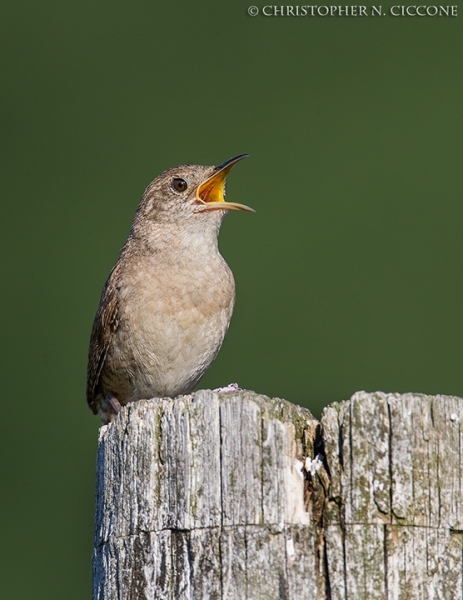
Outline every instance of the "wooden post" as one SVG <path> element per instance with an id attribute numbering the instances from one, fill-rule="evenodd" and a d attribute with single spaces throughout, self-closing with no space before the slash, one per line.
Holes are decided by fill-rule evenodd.
<path id="1" fill-rule="evenodd" d="M 97 476 L 97 498 L 94 561 L 94 600 L 202 600 L 400 600 L 462 599 L 463 507 L 463 400 L 453 397 L 358 392 L 351 400 L 327 407 L 319 424 L 305 408 L 245 391 L 222 394 L 202 391 L 172 400 L 142 401 L 124 408 L 115 422 L 100 429 Z"/>

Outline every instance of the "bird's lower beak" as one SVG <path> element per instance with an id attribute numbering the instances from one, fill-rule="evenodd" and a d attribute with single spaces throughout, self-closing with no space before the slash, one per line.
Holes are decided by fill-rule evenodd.
<path id="1" fill-rule="evenodd" d="M 224 192 L 226 178 L 229 172 L 236 163 L 250 155 L 246 154 L 241 154 L 216 167 L 212 176 L 199 185 L 196 194 L 196 202 L 201 205 L 200 212 L 219 209 L 220 210 L 239 210 L 255 212 L 252 208 L 244 205 L 225 201 Z"/>

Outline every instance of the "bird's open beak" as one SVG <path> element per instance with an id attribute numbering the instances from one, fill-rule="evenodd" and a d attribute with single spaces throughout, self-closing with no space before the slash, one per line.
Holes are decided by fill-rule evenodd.
<path id="1" fill-rule="evenodd" d="M 252 208 L 238 203 L 226 202 L 224 196 L 225 181 L 229 172 L 235 164 L 244 158 L 250 156 L 247 154 L 242 154 L 230 159 L 216 167 L 212 176 L 199 185 L 196 194 L 196 202 L 201 205 L 200 212 L 218 209 L 221 210 L 239 210 L 255 212 Z"/>

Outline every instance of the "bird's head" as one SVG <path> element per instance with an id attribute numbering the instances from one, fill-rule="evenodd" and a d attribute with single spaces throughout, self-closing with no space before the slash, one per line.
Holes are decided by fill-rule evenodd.
<path id="1" fill-rule="evenodd" d="M 228 210 L 238 210 L 255 212 L 252 208 L 235 202 L 226 202 L 225 197 L 225 186 L 226 178 L 232 167 L 248 155 L 241 154 L 217 166 L 183 165 L 165 171 L 158 176 L 147 188 L 140 204 L 134 221 L 133 228 L 145 228 L 153 224 L 168 224 L 191 227 L 197 226 L 202 227 L 208 222 L 219 225 Z"/>

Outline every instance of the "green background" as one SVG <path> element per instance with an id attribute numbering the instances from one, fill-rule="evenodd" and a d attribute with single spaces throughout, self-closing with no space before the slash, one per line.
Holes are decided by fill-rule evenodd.
<path id="1" fill-rule="evenodd" d="M 186 2 L 122 1 L 36 2 L 16 0 L 1 8 L 1 138 L 2 250 L 1 339 L 2 397 L 0 541 L 0 597 L 11 599 L 81 599 L 90 597 L 94 470 L 98 420 L 87 410 L 84 397 L 87 344 L 102 285 L 126 237 L 134 211 L 146 185 L 163 169 L 183 163 L 216 164 L 241 152 L 251 153 L 229 176 L 228 199 L 253 206 L 258 214 L 230 213 L 219 241 L 237 281 L 237 303 L 231 327 L 219 357 L 200 385 L 211 388 L 237 380 L 241 386 L 306 405 L 318 416 L 326 403 L 347 398 L 358 389 L 463 395 L 462 353 L 463 241 L 462 165 L 463 45 L 461 18 L 250 18 L 245 1 Z"/>

